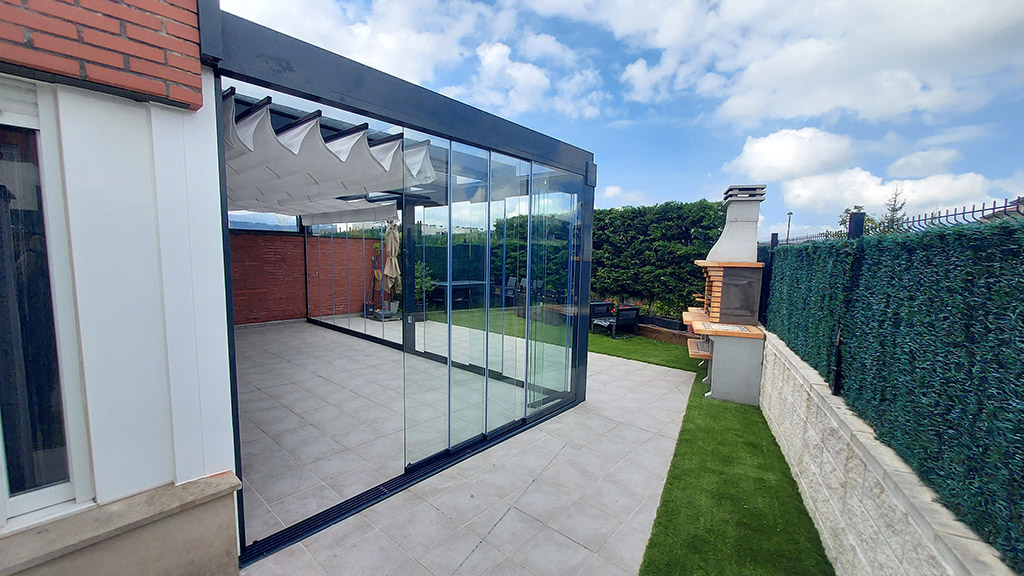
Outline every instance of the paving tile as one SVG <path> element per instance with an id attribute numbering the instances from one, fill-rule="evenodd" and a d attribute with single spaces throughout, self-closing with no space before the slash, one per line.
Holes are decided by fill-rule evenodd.
<path id="1" fill-rule="evenodd" d="M 362 511 L 360 515 L 371 523 L 379 528 L 410 512 L 426 502 L 410 490 L 404 490 Z"/>
<path id="2" fill-rule="evenodd" d="M 376 576 L 387 575 L 409 561 L 410 557 L 403 550 L 380 531 L 375 530 L 348 544 L 319 562 L 330 576 Z"/>
<path id="3" fill-rule="evenodd" d="M 430 572 L 415 560 L 410 560 L 397 569 L 388 576 L 432 576 Z"/>
<path id="4" fill-rule="evenodd" d="M 623 487 L 606 480 L 601 480 L 585 493 L 582 497 L 589 505 L 606 513 L 621 522 L 625 522 L 644 501 L 645 497 Z"/>
<path id="5" fill-rule="evenodd" d="M 460 528 L 451 518 L 428 502 L 418 506 L 408 513 L 385 525 L 381 530 L 400 546 L 410 554 L 419 558 L 442 540 Z"/>
<path id="6" fill-rule="evenodd" d="M 468 530 L 463 528 L 450 535 L 425 554 L 419 562 L 435 576 L 463 576 L 484 574 L 506 556 Z"/>
<path id="7" fill-rule="evenodd" d="M 486 511 L 465 526 L 468 529 L 503 553 L 509 554 L 545 525 L 531 516 L 507 503 L 503 502 Z"/>
<path id="8" fill-rule="evenodd" d="M 494 576 L 534 576 L 557 575 L 612 576 L 637 572 L 658 505 L 664 475 L 673 454 L 691 382 L 689 374 L 632 361 L 591 354 L 587 402 L 305 540 L 306 548 L 290 548 L 248 567 L 243 574 L 323 574 L 415 576 L 470 573 Z M 406 401 L 422 408 L 407 415 L 428 434 L 435 422 L 447 433 L 447 390 L 432 384 L 445 376 L 443 367 L 422 364 L 423 382 L 405 381 L 403 353 L 299 322 L 241 329 L 235 334 L 238 342 L 242 441 L 248 534 L 283 528 L 279 514 L 289 521 L 329 501 L 332 489 L 339 500 L 402 472 L 406 426 L 404 414 Z M 465 424 L 477 427 L 481 397 L 475 374 L 467 389 L 456 386 L 455 401 L 474 410 Z M 469 350 L 469 340 L 456 332 L 455 352 Z M 501 409 L 515 409 L 514 401 Z"/>
<path id="9" fill-rule="evenodd" d="M 537 480 L 530 484 L 513 502 L 515 507 L 519 509 L 542 522 L 547 522 L 573 501 L 576 497 L 551 486 L 543 481 Z"/>
<path id="10" fill-rule="evenodd" d="M 253 564 L 241 571 L 241 576 L 276 576 L 283 574 L 304 573 L 317 574 L 316 570 L 320 570 L 319 574 L 323 574 L 322 569 L 317 564 L 314 558 L 310 555 L 302 544 L 295 544 Z"/>
<path id="11" fill-rule="evenodd" d="M 622 525 L 619 521 L 605 513 L 585 503 L 585 498 L 581 498 L 571 504 L 552 519 L 547 525 L 594 552 L 598 551 L 615 531 Z"/>
<path id="12" fill-rule="evenodd" d="M 373 525 L 358 515 L 346 519 L 307 538 L 303 542 L 310 554 L 318 561 L 322 561 L 335 552 L 375 530 Z"/>
<path id="13" fill-rule="evenodd" d="M 272 510 L 287 527 L 341 502 L 339 497 L 333 490 L 322 484 L 308 490 L 275 503 L 270 506 Z"/>
<path id="14" fill-rule="evenodd" d="M 481 485 L 470 482 L 463 482 L 434 497 L 429 500 L 433 505 L 446 514 L 461 526 L 467 523 L 491 507 L 499 503 L 501 499 L 490 490 L 485 490 Z"/>
<path id="15" fill-rule="evenodd" d="M 549 527 L 545 526 L 509 556 L 538 576 L 562 576 L 568 574 L 576 574 L 593 554 L 585 548 Z"/>
<path id="16" fill-rule="evenodd" d="M 506 557 L 489 571 L 484 576 L 535 576 L 533 573 L 510 558 Z M 598 576 L 598 573 L 593 573 L 589 576 Z"/>
<path id="17" fill-rule="evenodd" d="M 577 574 L 580 576 L 631 576 L 637 573 L 628 571 L 614 564 L 598 555 L 592 555 L 586 562 Z"/>
<path id="18" fill-rule="evenodd" d="M 598 555 L 623 569 L 629 573 L 638 573 L 650 535 L 650 529 L 643 530 L 626 523 L 615 532 L 598 552 Z"/>

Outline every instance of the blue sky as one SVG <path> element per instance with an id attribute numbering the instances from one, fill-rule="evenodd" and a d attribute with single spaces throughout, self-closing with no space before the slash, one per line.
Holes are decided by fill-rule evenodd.
<path id="1" fill-rule="evenodd" d="M 967 0 L 703 1 L 651 0 L 507 0 L 495 2 L 419 0 L 380 0 L 341 2 L 330 0 L 221 0 L 221 8 L 595 152 L 599 170 L 597 207 L 720 198 L 729 183 L 767 183 L 769 196 L 762 206 L 761 236 L 786 230 L 786 212 L 793 211 L 793 235 L 833 228 L 843 208 L 857 204 L 877 213 L 896 186 L 903 191 L 911 215 L 1024 194 L 1024 2 Z"/>

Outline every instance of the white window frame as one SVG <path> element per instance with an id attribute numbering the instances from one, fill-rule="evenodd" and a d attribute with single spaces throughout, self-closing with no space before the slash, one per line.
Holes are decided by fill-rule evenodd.
<path id="1" fill-rule="evenodd" d="M 0 124 L 36 130 L 45 232 L 49 268 L 63 414 L 68 455 L 69 481 L 15 496 L 10 496 L 6 470 L 5 451 L 0 448 L 0 536 L 12 518 L 21 517 L 16 524 L 35 523 L 66 511 L 68 504 L 84 504 L 92 501 L 95 495 L 85 408 L 79 337 L 67 213 L 66 191 L 64 186 L 55 88 L 51 85 L 0 74 L 0 102 L 4 101 L 5 84 L 34 88 L 38 112 L 34 114 L 30 107 L 17 110 L 0 110 Z"/>

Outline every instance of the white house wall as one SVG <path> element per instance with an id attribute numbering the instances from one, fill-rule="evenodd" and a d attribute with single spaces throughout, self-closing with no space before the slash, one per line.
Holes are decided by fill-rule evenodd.
<path id="1" fill-rule="evenodd" d="M 81 348 L 81 359 L 97 502 L 104 503 L 171 482 L 180 482 L 233 468 L 233 458 L 216 132 L 212 74 L 204 73 L 205 106 L 196 113 L 61 86 L 57 88 L 57 107 Z"/>

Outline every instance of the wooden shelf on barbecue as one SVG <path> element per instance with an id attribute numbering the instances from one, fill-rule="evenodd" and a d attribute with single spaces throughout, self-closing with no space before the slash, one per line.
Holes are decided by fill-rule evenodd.
<path id="1" fill-rule="evenodd" d="M 720 268 L 728 267 L 751 268 L 764 268 L 764 262 L 723 262 L 700 260 L 696 260 L 694 263 L 701 267 L 722 267 Z"/>
<path id="2" fill-rule="evenodd" d="M 687 342 L 688 351 L 690 358 L 697 359 L 712 359 L 712 354 L 710 350 L 710 343 L 704 340 L 692 339 Z"/>
<path id="3" fill-rule="evenodd" d="M 692 325 L 693 331 L 698 335 L 721 336 L 764 339 L 765 337 L 764 332 L 756 326 L 748 325 L 730 324 L 716 323 L 704 321 L 695 321 Z"/>
<path id="4" fill-rule="evenodd" d="M 704 310 L 699 308 L 691 308 L 683 313 L 683 323 L 688 326 L 690 326 L 699 321 L 707 322 L 711 321 L 710 317 L 706 314 Z"/>

